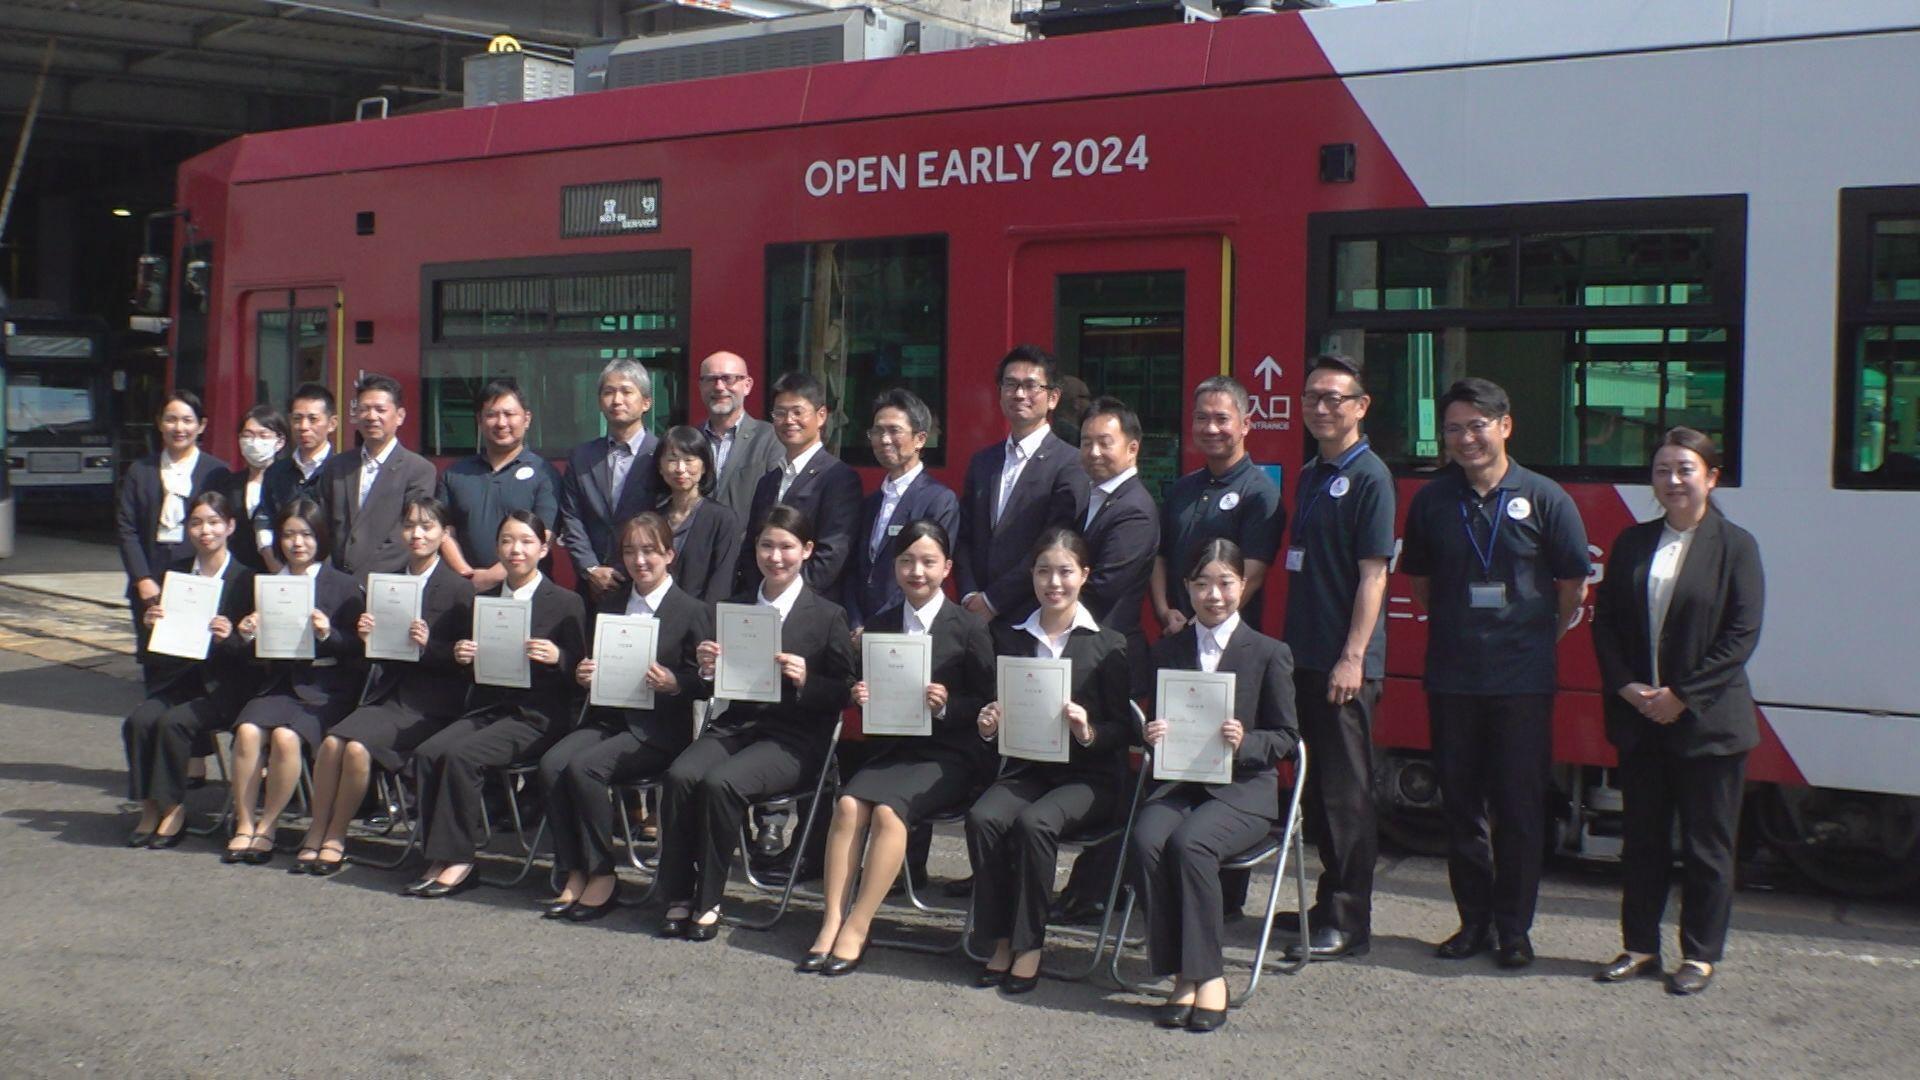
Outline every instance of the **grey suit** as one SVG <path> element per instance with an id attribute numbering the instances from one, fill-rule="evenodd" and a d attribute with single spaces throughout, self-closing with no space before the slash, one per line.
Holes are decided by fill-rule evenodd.
<path id="1" fill-rule="evenodd" d="M 402 573 L 408 565 L 408 554 L 402 534 L 405 503 L 410 499 L 433 496 L 437 480 L 436 468 L 427 459 L 396 443 L 376 476 L 363 505 L 358 495 L 364 453 L 358 450 L 331 455 L 322 470 L 318 484 L 319 499 L 332 540 L 331 565 L 357 579 L 369 573 Z"/>
<path id="2" fill-rule="evenodd" d="M 756 486 L 761 476 L 780 465 L 785 454 L 768 423 L 743 414 L 733 433 L 733 443 L 725 465 L 720 471 L 711 497 L 734 512 L 744 522 L 750 511 Z M 704 425 L 701 430 L 706 434 L 708 430 Z"/>

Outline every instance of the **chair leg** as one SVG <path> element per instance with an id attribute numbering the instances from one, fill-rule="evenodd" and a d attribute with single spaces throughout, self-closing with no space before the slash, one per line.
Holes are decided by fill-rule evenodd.
<path id="1" fill-rule="evenodd" d="M 1131 885 L 1125 888 L 1125 899 L 1115 943 L 1112 952 L 1109 974 L 1115 984 L 1133 993 L 1150 996 L 1158 992 L 1159 987 L 1154 984 L 1131 979 L 1123 974 L 1121 968 L 1127 945 L 1126 935 L 1136 905 L 1137 893 Z"/>
<path id="2" fill-rule="evenodd" d="M 762 920 L 726 919 L 729 924 L 748 929 L 767 930 L 776 925 L 785 914 L 794 896 L 808 842 L 817 820 L 829 777 L 835 768 L 837 751 L 830 751 L 821 769 L 801 831 L 794 846 L 794 861 L 774 912 Z M 759 886 L 753 877 L 743 829 L 742 844 L 742 863 L 745 867 L 750 881 Z"/>
<path id="3" fill-rule="evenodd" d="M 518 886 L 531 872 L 535 864 L 541 840 L 545 834 L 547 823 L 545 814 L 541 813 L 532 837 L 528 839 L 513 776 L 504 776 L 509 810 L 515 835 L 523 850 L 523 855 L 519 869 L 511 878 L 503 880 L 490 880 L 482 876 L 481 883 L 507 888 Z"/>
<path id="4" fill-rule="evenodd" d="M 227 764 L 226 754 L 222 753 L 217 736 L 214 740 L 215 752 L 212 756 L 219 771 L 221 786 L 224 792 L 221 812 L 206 826 L 186 826 L 185 831 L 197 837 L 213 836 L 223 832 L 231 832 L 233 817 L 233 788 Z"/>
<path id="5" fill-rule="evenodd" d="M 382 771 L 379 778 L 381 796 L 389 805 L 393 820 L 381 835 L 390 835 L 393 828 L 404 820 L 407 834 L 406 843 L 391 860 L 384 861 L 348 854 L 347 859 L 352 862 L 383 870 L 397 869 L 406 862 L 419 847 L 421 840 L 417 808 L 410 808 L 407 799 L 405 782 L 399 777 Z"/>
<path id="6" fill-rule="evenodd" d="M 883 947 L 931 955 L 951 955 L 961 952 L 966 946 L 971 926 L 971 902 L 965 909 L 940 907 L 928 904 L 917 894 L 909 867 L 902 864 L 901 875 L 907 900 L 913 909 L 927 914 L 962 915 L 964 920 L 963 927 L 956 938 L 943 944 L 933 944 L 893 938 L 872 937 L 869 943 Z"/>

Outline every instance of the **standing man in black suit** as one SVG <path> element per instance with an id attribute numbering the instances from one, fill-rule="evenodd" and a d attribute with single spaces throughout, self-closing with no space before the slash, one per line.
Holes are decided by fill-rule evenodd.
<path id="1" fill-rule="evenodd" d="M 815 528 L 813 551 L 802 572 L 808 586 L 823 597 L 840 603 L 843 598 L 843 580 L 850 567 L 862 497 L 859 474 L 824 449 L 820 434 L 831 416 L 824 384 L 812 373 L 797 371 L 785 374 L 774 384 L 770 421 L 784 456 L 775 469 L 763 475 L 755 488 L 747 521 L 746 537 L 756 537 L 772 506 L 783 503 L 802 511 Z M 752 545 L 743 543 L 739 557 L 735 593 L 749 593 L 760 585 L 761 575 Z"/>
<path id="2" fill-rule="evenodd" d="M 333 451 L 332 441 L 338 427 L 336 400 L 331 390 L 319 383 L 305 383 L 296 388 L 288 404 L 287 420 L 293 436 L 293 453 L 269 466 L 262 476 L 262 495 L 250 522 L 251 539 L 267 568 L 277 573 L 281 565 L 274 547 L 272 521 L 280 507 L 297 498 L 309 498 L 324 505 L 319 492 L 320 473 Z"/>
<path id="3" fill-rule="evenodd" d="M 359 453 L 332 455 L 321 472 L 320 500 L 333 541 L 332 565 L 358 580 L 368 573 L 402 573 L 408 564 L 408 550 L 403 537 L 405 504 L 413 499 L 433 496 L 437 477 L 432 463 L 401 445 L 396 434 L 406 419 L 401 384 L 390 376 L 369 371 L 356 382 L 354 422 L 363 439 Z"/>
<path id="4" fill-rule="evenodd" d="M 959 517 L 958 496 L 927 473 L 920 458 L 930 435 L 932 413 L 924 401 L 907 389 L 895 388 L 884 392 L 874 403 L 869 439 L 877 462 L 888 471 L 886 478 L 862 504 L 851 571 L 847 576 L 844 602 L 851 626 L 858 631 L 870 617 L 903 600 L 894 569 L 893 542 L 906 525 L 920 521 L 936 522 L 951 537 L 957 529 Z"/>
<path id="5" fill-rule="evenodd" d="M 651 379 L 643 365 L 632 359 L 615 359 L 604 368 L 598 385 L 598 398 L 608 435 L 582 443 L 569 451 L 568 468 L 560 485 L 559 538 L 573 565 L 578 590 L 590 611 L 606 598 L 619 595 L 629 584 L 616 543 L 622 522 L 655 506 L 658 477 L 655 458 L 660 440 L 645 429 L 645 418 L 652 406 Z"/>
<path id="6" fill-rule="evenodd" d="M 754 386 L 745 358 L 731 352 L 719 351 L 705 358 L 700 365 L 699 389 L 709 416 L 700 429 L 713 448 L 717 477 L 712 498 L 744 520 L 751 509 L 754 492 L 761 477 L 779 465 L 783 455 L 770 425 L 747 414 L 746 401 Z"/>
<path id="7" fill-rule="evenodd" d="M 1017 623 L 1038 606 L 1030 579 L 1032 547 L 1042 532 L 1051 527 L 1081 528 L 1087 507 L 1088 479 L 1077 452 L 1050 432 L 1049 417 L 1061 397 L 1055 357 L 1032 345 L 1019 345 L 999 361 L 996 378 L 1001 410 L 1008 424 L 1008 439 L 977 452 L 970 462 L 960 500 L 962 523 L 957 571 L 963 606 L 984 618 L 1002 618 Z"/>

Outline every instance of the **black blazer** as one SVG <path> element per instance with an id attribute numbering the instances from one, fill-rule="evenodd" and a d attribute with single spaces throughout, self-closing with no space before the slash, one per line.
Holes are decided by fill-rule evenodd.
<path id="1" fill-rule="evenodd" d="M 981 708 L 996 695 L 993 638 L 987 622 L 950 599 L 943 602 L 928 636 L 932 637 L 932 681 L 947 688 L 948 701 L 944 717 L 936 717 L 929 740 L 941 747 L 951 749 L 986 774 L 995 762 L 991 745 L 978 737 L 977 720 Z M 905 622 L 905 606 L 897 603 L 876 614 L 866 627 L 867 632 L 892 634 L 902 632 Z M 878 737 L 870 744 L 882 753 L 920 743 L 920 738 Z"/>
<path id="2" fill-rule="evenodd" d="M 717 734 L 748 734 L 754 738 L 771 738 L 805 751 L 821 747 L 850 699 L 857 659 L 844 611 L 804 585 L 792 609 L 781 625 L 781 651 L 805 657 L 807 672 L 806 687 L 797 691 L 790 680 L 781 677 L 781 702 L 773 703 L 735 701 L 718 717 L 709 721 L 708 730 Z M 758 601 L 757 588 L 734 597 L 733 603 L 752 604 Z M 711 697 L 711 681 L 702 681 L 699 697 Z"/>
<path id="3" fill-rule="evenodd" d="M 1102 626 L 1140 640 L 1140 650 L 1134 654 L 1136 660 L 1145 660 L 1144 643 L 1140 628 L 1141 612 L 1160 538 L 1158 508 L 1137 474 L 1118 487 L 1103 503 L 1090 524 L 1085 527 L 1084 536 L 1093 555 L 1093 571 L 1083 588 L 1080 601 Z"/>
<path id="4" fill-rule="evenodd" d="M 262 477 L 260 502 L 250 514 L 246 506 L 247 468 L 223 470 L 210 479 L 209 487 L 222 493 L 235 513 L 237 522 L 235 531 L 229 541 L 229 551 L 255 573 L 265 572 L 266 568 L 259 548 L 255 542 L 259 512 L 267 507 L 267 481 L 264 472 Z"/>
<path id="5" fill-rule="evenodd" d="M 1608 739 L 1623 755 L 1644 738 L 1659 738 L 1665 751 L 1684 757 L 1744 754 L 1758 743 L 1757 713 L 1745 666 L 1759 640 L 1764 602 L 1764 577 L 1758 546 L 1751 534 L 1726 520 L 1717 508 L 1711 508 L 1699 526 L 1676 580 L 1659 644 L 1662 681 L 1689 706 L 1673 725 L 1656 725 L 1619 697 L 1619 690 L 1631 681 L 1653 685 L 1649 625 L 1648 571 L 1665 519 L 1630 526 L 1616 539 L 1606 576 L 1597 590 L 1593 627 Z"/>
<path id="6" fill-rule="evenodd" d="M 1225 784 L 1194 784 L 1210 796 L 1244 812 L 1275 820 L 1280 816 L 1277 765 L 1292 752 L 1299 739 L 1290 647 L 1251 628 L 1242 620 L 1226 644 L 1217 671 L 1236 675 L 1234 713 L 1245 729 L 1242 744 L 1234 756 L 1232 782 Z M 1196 624 L 1157 642 L 1153 650 L 1154 669 L 1200 670 Z M 1155 799 L 1187 784 L 1163 782 L 1148 796 Z"/>
<path id="7" fill-rule="evenodd" d="M 958 497 L 923 469 L 903 494 L 887 524 L 887 532 L 877 557 L 868 552 L 876 518 L 883 504 L 883 492 L 877 490 L 867 496 L 861 505 L 857 525 L 852 535 L 851 570 L 846 574 L 843 603 L 853 627 L 859 627 L 889 606 L 902 603 L 902 595 L 893 570 L 893 538 L 905 525 L 929 520 L 943 527 L 951 539 L 958 536 L 959 510 Z"/>
<path id="8" fill-rule="evenodd" d="M 272 529 L 272 515 L 281 507 L 297 498 L 305 497 L 325 505 L 320 486 L 326 466 L 339 452 L 330 451 L 310 480 L 304 477 L 291 453 L 272 464 L 263 474 L 262 500 L 252 522 L 253 530 Z"/>
<path id="9" fill-rule="evenodd" d="M 957 553 L 958 590 L 962 598 L 975 592 L 984 592 L 998 617 L 1017 624 L 1037 607 L 1030 579 L 1030 550 L 1046 527 L 1063 526 L 1079 531 L 1088 503 L 1088 481 L 1076 449 L 1049 433 L 1032 459 L 1024 467 L 996 526 L 992 512 L 1000 489 L 1006 446 L 1005 439 L 976 453 L 969 464 L 960 499 L 961 527 Z"/>
<path id="10" fill-rule="evenodd" d="M 531 663 L 532 685 L 530 689 L 473 684 L 467 696 L 467 716 L 489 712 L 516 715 L 551 731 L 571 725 L 577 688 L 571 673 L 586 654 L 586 612 L 580 596 L 562 588 L 544 574 L 532 597 L 529 638 L 551 640 L 560 652 L 556 664 Z M 504 581 L 488 596 L 507 597 L 512 591 Z M 471 623 L 463 637 L 471 638 Z"/>
<path id="11" fill-rule="evenodd" d="M 655 691 L 654 709 L 594 709 L 602 722 L 628 728 L 651 746 L 673 749 L 686 747 L 692 740 L 692 714 L 694 702 L 703 696 L 697 653 L 698 643 L 714 638 L 713 609 L 680 587 L 677 579 L 664 598 L 656 617 L 660 625 L 656 654 L 659 663 L 673 673 L 681 689 L 671 695 Z M 628 588 L 606 598 L 596 610 L 596 617 L 603 614 L 622 615 L 632 591 Z"/>
<path id="12" fill-rule="evenodd" d="M 785 457 L 756 484 L 747 527 L 738 556 L 734 592 L 752 597 L 762 580 L 755 555 L 755 538 L 769 511 L 778 501 L 803 511 L 814 528 L 814 549 L 802 572 L 807 587 L 838 603 L 842 595 L 842 581 L 849 568 L 863 487 L 857 472 L 823 448 L 815 453 L 782 500 L 777 496 Z"/>
<path id="13" fill-rule="evenodd" d="M 612 441 L 605 436 L 577 445 L 568 454 L 568 467 L 561 480 L 559 497 L 560 521 L 556 526 L 560 543 L 572 561 L 576 577 L 584 578 L 584 571 L 598 564 L 612 569 L 622 582 L 627 581 L 623 561 L 617 548 L 618 527 L 623 522 L 654 507 L 658 482 L 656 459 L 660 439 L 647 432 L 631 466 L 616 506 L 609 506 L 606 491 L 611 476 L 607 458 Z"/>
<path id="14" fill-rule="evenodd" d="M 321 469 L 318 486 L 332 541 L 331 566 L 356 578 L 369 573 L 404 573 L 410 559 L 402 534 L 405 502 L 414 497 L 433 497 L 437 482 L 436 469 L 427 459 L 396 443 L 376 477 L 363 507 L 358 497 L 363 450 L 358 449 L 332 454 Z"/>
<path id="15" fill-rule="evenodd" d="M 1054 786 L 1076 781 L 1111 785 L 1115 793 L 1122 790 L 1128 771 L 1128 751 L 1135 741 L 1135 722 L 1128 694 L 1129 665 L 1125 638 L 1115 631 L 1078 629 L 1071 631 L 1062 655 L 1071 662 L 1071 699 L 1087 710 L 1095 738 L 1085 747 L 1069 735 L 1069 760 L 1065 763 L 1037 762 L 1008 757 L 1001 776 L 1038 775 Z M 1006 620 L 995 620 L 991 626 L 995 656 L 1032 657 L 1044 655 L 1039 642 L 1027 631 Z"/>
<path id="16" fill-rule="evenodd" d="M 315 582 L 315 608 L 326 614 L 331 631 L 327 639 L 315 641 L 315 660 L 255 660 L 261 672 L 255 697 L 284 691 L 311 705 L 331 705 L 343 711 L 351 709 L 363 687 L 362 650 L 355 627 L 364 609 L 364 598 L 357 580 L 323 563 Z M 253 656 L 250 643 L 247 655 Z"/>
<path id="17" fill-rule="evenodd" d="M 151 680 L 149 695 L 163 695 L 173 701 L 185 701 L 200 697 L 212 697 L 223 714 L 231 718 L 253 693 L 257 676 L 249 661 L 251 647 L 236 632 L 210 646 L 207 658 L 202 662 L 150 652 L 146 661 Z M 253 610 L 253 572 L 236 557 L 230 559 L 222 575 L 223 583 L 219 612 L 235 626 Z M 155 579 L 163 585 L 166 571 L 191 574 L 194 566 L 194 556 L 172 562 Z"/>
<path id="18" fill-rule="evenodd" d="M 464 709 L 468 681 L 453 657 L 453 645 L 471 633 L 474 589 L 470 581 L 441 560 L 428 575 L 421 602 L 421 617 L 428 627 L 428 640 L 417 662 L 373 661 L 361 704 L 385 704 L 415 716 L 452 718 Z"/>
<path id="19" fill-rule="evenodd" d="M 708 496 L 696 506 L 683 536 L 676 536 L 675 558 L 670 567 L 676 583 L 696 599 L 710 605 L 731 597 L 742 534 L 738 517 L 726 506 Z"/>
<path id="20" fill-rule="evenodd" d="M 116 499 L 116 524 L 120 557 L 128 578 L 127 596 L 136 596 L 135 583 L 142 579 L 153 579 L 158 583 L 169 565 L 186 558 L 191 566 L 194 551 L 186 539 L 177 543 L 164 545 L 155 540 L 164 493 L 160 482 L 161 451 L 132 463 L 121 479 Z M 227 463 L 201 450 L 192 472 L 192 491 L 188 500 L 209 489 L 215 477 L 227 470 Z"/>

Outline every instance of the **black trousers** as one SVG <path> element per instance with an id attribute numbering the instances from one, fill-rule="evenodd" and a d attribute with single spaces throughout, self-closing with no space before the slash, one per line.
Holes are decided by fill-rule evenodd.
<path id="1" fill-rule="evenodd" d="M 1273 821 L 1244 812 L 1208 795 L 1199 785 L 1184 784 L 1148 802 L 1137 814 L 1131 842 L 1129 871 L 1136 890 L 1146 903 L 1150 965 L 1156 975 L 1181 975 L 1192 981 L 1206 981 L 1223 975 L 1220 863 L 1259 843 L 1272 830 Z"/>
<path id="2" fill-rule="evenodd" d="M 681 746 L 650 742 L 628 727 L 611 728 L 595 726 L 578 729 L 561 738 L 541 758 L 537 776 L 554 842 L 556 868 L 563 873 L 580 872 L 595 876 L 610 874 L 614 869 L 612 789 L 617 785 L 642 780 L 669 767 Z"/>
<path id="3" fill-rule="evenodd" d="M 1301 736 L 1312 753 L 1304 799 L 1308 840 L 1316 846 L 1322 866 L 1310 926 L 1330 926 L 1363 941 L 1370 936 L 1371 899 L 1378 844 L 1378 830 L 1374 796 L 1372 718 L 1382 690 L 1382 680 L 1365 680 L 1354 701 L 1337 705 L 1327 701 L 1328 673 L 1296 668 L 1294 678 Z"/>
<path id="4" fill-rule="evenodd" d="M 178 702 L 163 694 L 146 698 L 123 722 L 123 739 L 129 772 L 129 797 L 134 800 L 152 799 L 165 808 L 184 802 L 189 760 L 202 752 L 197 747 L 228 726 L 231 717 L 212 699 L 202 695 Z"/>
<path id="5" fill-rule="evenodd" d="M 661 840 L 659 889 L 670 904 L 692 897 L 695 914 L 711 910 L 721 904 L 742 827 L 752 802 L 794 791 L 816 779 L 825 746 L 810 747 L 767 736 L 757 737 L 753 729 L 704 733 L 673 761 L 666 774 L 661 803 Z"/>
<path id="6" fill-rule="evenodd" d="M 976 942 L 986 945 L 1006 937 L 1017 954 L 1042 947 L 1053 890 L 1060 836 L 1086 829 L 1111 818 L 1118 799 L 1112 782 L 1071 781 L 1057 785 L 1044 775 L 1006 777 L 987 789 L 968 812 L 965 827 L 974 875 L 973 907 Z"/>
<path id="7" fill-rule="evenodd" d="M 423 852 L 430 862 L 471 863 L 484 841 L 483 784 L 485 770 L 533 761 L 555 740 L 541 719 L 514 713 L 487 713 L 459 718 L 421 744 L 415 752 L 424 837 Z"/>
<path id="8" fill-rule="evenodd" d="M 1492 927 L 1502 943 L 1530 932 L 1544 860 L 1546 797 L 1551 760 L 1553 695 L 1428 695 L 1432 740 L 1448 830 L 1448 876 L 1463 927 Z"/>
<path id="9" fill-rule="evenodd" d="M 1680 940 L 1683 958 L 1715 964 L 1721 959 L 1730 920 L 1735 879 L 1735 843 L 1743 791 L 1747 754 L 1682 758 L 1660 748 L 1656 740 L 1641 740 L 1632 751 L 1622 755 L 1618 773 L 1624 800 L 1622 925 L 1624 948 L 1635 953 L 1660 953 L 1661 926 L 1673 870 L 1672 829 L 1678 817 L 1682 858 Z"/>

